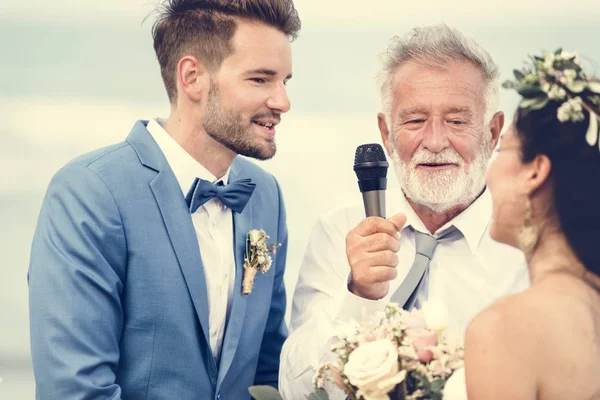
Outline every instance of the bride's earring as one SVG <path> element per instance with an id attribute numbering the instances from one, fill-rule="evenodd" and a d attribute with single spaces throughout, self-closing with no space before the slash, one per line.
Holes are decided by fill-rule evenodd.
<path id="1" fill-rule="evenodd" d="M 538 238 L 539 237 L 537 228 L 534 224 L 531 202 L 529 198 L 526 198 L 525 205 L 525 210 L 524 217 L 519 233 L 518 237 L 519 245 L 522 250 L 526 256 L 530 255 L 533 251 L 537 244 Z"/>

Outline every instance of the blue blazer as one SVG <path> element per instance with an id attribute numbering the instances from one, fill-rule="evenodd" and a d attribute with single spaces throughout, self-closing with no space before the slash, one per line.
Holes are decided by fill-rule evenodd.
<path id="1" fill-rule="evenodd" d="M 208 399 L 249 399 L 248 387 L 255 384 L 277 385 L 280 351 L 287 334 L 284 318 L 286 301 L 283 279 L 288 239 L 285 210 L 280 190 L 275 178 L 247 160 L 237 157 L 230 170 L 230 180 L 250 178 L 257 186 L 242 214 L 234 213 L 235 288 L 232 308 L 227 322 L 220 362 L 216 363 L 209 344 L 209 310 L 204 268 L 192 220 L 180 187 L 163 154 L 146 129 L 146 121 L 137 121 L 125 142 L 84 155 L 65 166 L 52 179 L 43 202 L 33 242 L 28 276 L 29 282 L 31 344 L 37 398 L 66 400 L 135 399 L 203 400 Z M 252 294 L 242 296 L 242 279 L 246 235 L 250 229 L 262 229 L 281 245 L 268 272 L 257 274 Z"/>

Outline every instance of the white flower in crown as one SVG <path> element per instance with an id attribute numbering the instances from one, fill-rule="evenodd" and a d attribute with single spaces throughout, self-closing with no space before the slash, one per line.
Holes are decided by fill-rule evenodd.
<path id="1" fill-rule="evenodd" d="M 568 69 L 564 70 L 560 78 L 559 79 L 561 83 L 568 86 L 572 84 L 577 76 L 577 72 L 573 69 Z"/>
<path id="2" fill-rule="evenodd" d="M 559 121 L 564 122 L 569 121 L 576 122 L 583 121 L 585 117 L 583 113 L 582 101 L 580 97 L 575 97 L 565 102 L 558 108 L 557 113 L 557 117 Z"/>
<path id="3" fill-rule="evenodd" d="M 553 67 L 555 59 L 555 54 L 551 53 L 550 53 L 545 54 L 545 55 L 543 64 L 547 71 L 553 71 Z"/>
<path id="4" fill-rule="evenodd" d="M 253 229 L 248 232 L 246 240 L 246 253 L 244 261 L 244 269 L 242 287 L 242 291 L 244 295 L 249 295 L 252 291 L 255 277 L 258 271 L 264 273 L 268 271 L 272 264 L 271 254 L 275 254 L 277 248 L 282 244 L 276 244 L 269 247 L 267 242 L 269 237 L 263 229 L 259 230 Z"/>
<path id="5" fill-rule="evenodd" d="M 549 85 L 549 89 L 547 91 L 549 100 L 550 99 L 557 100 L 564 99 L 567 95 L 566 91 L 562 88 L 556 85 Z"/>
<path id="6" fill-rule="evenodd" d="M 561 60 L 573 60 L 576 64 L 580 64 L 580 58 L 578 53 L 576 52 L 562 51 L 557 58 Z"/>

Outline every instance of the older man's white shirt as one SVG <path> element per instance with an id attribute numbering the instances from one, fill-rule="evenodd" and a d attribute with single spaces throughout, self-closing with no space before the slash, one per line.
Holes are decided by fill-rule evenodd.
<path id="1" fill-rule="evenodd" d="M 345 251 L 345 236 L 364 219 L 364 210 L 361 204 L 340 209 L 321 216 L 310 237 L 293 300 L 290 335 L 283 348 L 280 369 L 280 390 L 285 399 L 302 399 L 313 390 L 312 378 L 319 364 L 332 359 L 330 348 L 340 328 L 352 320 L 359 321 L 377 311 L 381 311 L 404 279 L 413 263 L 415 255 L 414 233 L 408 226 L 423 232 L 428 232 L 400 191 L 388 191 L 387 208 L 388 217 L 400 212 L 407 214 L 407 223 L 401 232 L 398 275 L 391 285 L 387 296 L 377 301 L 367 300 L 354 295 L 347 290 L 347 282 L 350 270 Z M 430 263 L 429 297 L 442 299 L 448 307 L 450 315 L 450 330 L 462 336 L 468 323 L 477 313 L 500 297 L 523 290 L 529 283 L 525 259 L 520 251 L 494 241 L 490 238 L 488 230 L 491 214 L 491 197 L 487 189 L 470 207 L 439 230 L 443 230 L 453 225 L 463 233 L 462 239 L 452 242 L 440 242 Z M 340 391 L 329 395 L 331 399 L 345 399 L 344 395 Z"/>

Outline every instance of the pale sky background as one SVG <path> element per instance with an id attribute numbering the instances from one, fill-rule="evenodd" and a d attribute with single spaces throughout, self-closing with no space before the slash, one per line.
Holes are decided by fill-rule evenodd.
<path id="1" fill-rule="evenodd" d="M 26 276 L 30 244 L 44 191 L 52 175 L 66 162 L 85 151 L 124 140 L 135 120 L 168 116 L 168 104 L 152 48 L 150 32 L 152 20 L 141 22 L 153 8 L 153 0 L 53 0 L 2 0 L 0 8 L 0 244 L 3 261 L 0 265 L 0 378 L 0 399 L 33 399 L 33 379 L 29 358 L 29 331 Z M 360 200 L 352 165 L 356 145 L 380 140 L 375 117 L 380 105 L 375 79 L 378 66 L 377 54 L 384 50 L 390 38 L 415 26 L 444 22 L 463 31 L 485 46 L 501 67 L 502 79 L 511 78 L 511 69 L 519 67 L 528 54 L 560 46 L 579 51 L 599 73 L 600 0 L 505 0 L 497 3 L 474 0 L 443 1 L 421 0 L 413 2 L 394 0 L 299 0 L 295 1 L 304 25 L 299 38 L 293 45 L 294 77 L 288 86 L 293 108 L 278 128 L 278 153 L 273 161 L 259 163 L 278 177 L 286 199 L 290 237 L 287 276 L 288 295 L 291 299 L 307 237 L 319 213 Z M 514 94 L 501 91 L 501 107 L 510 119 L 518 98 Z"/>

